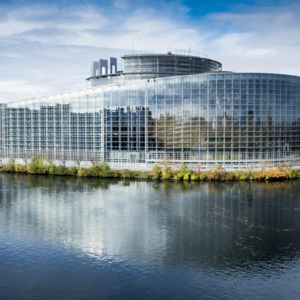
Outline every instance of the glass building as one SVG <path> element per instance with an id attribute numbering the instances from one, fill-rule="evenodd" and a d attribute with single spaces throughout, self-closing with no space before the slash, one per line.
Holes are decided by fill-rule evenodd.
<path id="1" fill-rule="evenodd" d="M 223 72 L 221 63 L 206 58 L 168 53 L 160 55 L 141 54 L 124 56 L 123 72 L 117 71 L 117 62 L 115 58 L 110 58 L 110 71 L 107 59 L 93 62 L 91 75 L 88 79 L 91 83 L 91 87 L 81 91 L 0 104 L 0 141 L 2 158 L 29 159 L 37 155 L 52 160 L 83 162 L 107 161 L 111 166 L 130 168 L 151 168 L 155 163 L 168 162 L 175 164 L 186 163 L 193 167 L 209 168 L 220 163 L 226 168 L 260 167 L 267 164 L 285 163 L 294 166 L 300 166 L 300 77 L 276 74 Z"/>

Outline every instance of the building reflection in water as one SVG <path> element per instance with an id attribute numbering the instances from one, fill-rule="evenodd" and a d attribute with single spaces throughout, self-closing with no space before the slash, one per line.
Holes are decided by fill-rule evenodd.
<path id="1" fill-rule="evenodd" d="M 65 247 L 75 249 L 99 259 L 108 258 L 127 261 L 136 260 L 142 263 L 151 263 L 182 264 L 196 267 L 205 264 L 212 266 L 229 266 L 233 264 L 248 265 L 252 262 L 274 260 L 274 257 L 282 258 L 285 254 L 291 257 L 298 256 L 300 248 L 300 199 L 296 197 L 300 190 L 299 182 L 271 183 L 225 183 L 206 183 L 186 186 L 182 184 L 168 183 L 126 182 L 106 181 L 52 177 L 0 175 L 0 233 L 10 234 L 26 239 L 42 240 L 53 244 L 58 247 Z"/>

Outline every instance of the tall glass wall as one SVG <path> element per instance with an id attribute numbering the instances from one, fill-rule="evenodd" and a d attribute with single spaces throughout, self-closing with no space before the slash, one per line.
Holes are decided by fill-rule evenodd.
<path id="1" fill-rule="evenodd" d="M 211 74 L 209 75 L 197 75 L 162 79 L 149 84 L 147 104 L 152 115 L 148 120 L 148 160 L 160 160 L 181 161 L 199 163 L 206 165 L 221 163 L 229 166 L 259 163 L 263 161 L 271 161 L 275 162 L 300 160 L 300 78 L 296 77 L 267 74 Z"/>
<path id="2" fill-rule="evenodd" d="M 74 93 L 38 98 L 1 105 L 1 131 L 2 135 L 1 146 L 1 158 L 8 158 L 12 157 L 24 159 L 39 156 L 55 160 L 99 160 L 104 158 L 101 155 L 101 110 L 99 106 L 99 102 L 92 92 L 88 93 Z"/>
<path id="3" fill-rule="evenodd" d="M 1 105 L 1 141 L 2 157 L 20 157 L 24 158 L 39 155 L 56 159 L 90 160 L 91 161 L 104 160 L 120 166 L 150 166 L 156 162 L 188 163 L 209 168 L 219 162 L 226 167 L 239 167 L 283 162 L 300 165 L 300 77 L 270 74 L 214 73 L 129 81 L 117 84 L 106 85 L 76 93 L 66 94 Z"/>

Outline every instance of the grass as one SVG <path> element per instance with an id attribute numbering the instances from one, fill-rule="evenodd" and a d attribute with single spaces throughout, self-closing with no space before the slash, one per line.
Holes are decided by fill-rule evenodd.
<path id="1" fill-rule="evenodd" d="M 155 165 L 151 171 L 142 171 L 125 169 L 121 170 L 111 169 L 109 165 L 105 162 L 95 163 L 89 168 L 83 168 L 59 166 L 53 164 L 53 162 L 45 160 L 40 157 L 34 157 L 27 165 L 17 163 L 12 159 L 6 164 L 0 165 L 0 172 L 6 172 L 39 175 L 73 176 L 84 177 L 113 178 L 143 180 L 172 181 L 194 182 L 201 181 L 275 181 L 300 178 L 300 172 L 286 165 L 282 164 L 278 165 L 271 169 L 267 169 L 255 170 L 249 169 L 233 171 L 227 171 L 219 165 L 217 165 L 209 171 L 193 170 L 186 165 L 182 165 L 178 168 L 174 169 L 169 164 Z"/>

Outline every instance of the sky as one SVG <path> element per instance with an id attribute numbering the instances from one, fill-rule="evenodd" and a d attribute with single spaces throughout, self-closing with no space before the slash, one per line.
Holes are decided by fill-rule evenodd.
<path id="1" fill-rule="evenodd" d="M 4 102 L 60 92 L 81 89 L 88 86 L 86 79 L 90 73 L 90 66 L 92 61 L 111 56 L 121 57 L 124 53 L 143 52 L 156 52 L 165 53 L 169 50 L 191 51 L 192 54 L 204 56 L 223 62 L 223 70 L 247 72 L 262 72 L 300 75 L 300 0 L 247 0 L 243 1 L 225 0 L 151 0 L 118 0 L 106 1 L 86 0 L 10 1 L 0 0 L 0 102 Z"/>

